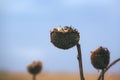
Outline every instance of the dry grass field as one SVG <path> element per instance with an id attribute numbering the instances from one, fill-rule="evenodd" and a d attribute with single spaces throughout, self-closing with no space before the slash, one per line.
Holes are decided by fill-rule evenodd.
<path id="1" fill-rule="evenodd" d="M 43 73 L 38 75 L 37 74 L 37 79 L 35 80 L 79 80 L 79 74 L 75 73 Z M 32 76 L 28 73 L 9 73 L 1 72 L 0 75 L 0 80 L 32 80 Z M 111 74 L 106 74 L 105 76 L 105 80 L 120 80 L 120 73 L 119 75 Z M 85 76 L 86 80 L 97 80 L 98 74 L 92 74 L 88 73 L 90 74 L 85 74 Z"/>

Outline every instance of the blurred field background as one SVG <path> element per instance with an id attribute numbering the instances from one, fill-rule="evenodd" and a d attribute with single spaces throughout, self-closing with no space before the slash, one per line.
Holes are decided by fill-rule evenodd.
<path id="1" fill-rule="evenodd" d="M 41 73 L 43 74 L 38 74 L 36 80 L 79 80 L 79 74 L 75 73 Z M 0 73 L 0 80 L 32 80 L 32 76 L 30 74 L 26 73 L 14 73 L 10 72 L 12 73 L 8 72 L 10 73 L 6 72 L 8 73 L 3 72 L 5 73 Z M 120 74 L 109 73 L 111 74 L 107 74 L 105 77 L 105 80 L 120 80 Z M 98 76 L 98 74 L 90 73 L 86 73 L 85 75 L 85 79 L 88 80 L 97 80 Z"/>

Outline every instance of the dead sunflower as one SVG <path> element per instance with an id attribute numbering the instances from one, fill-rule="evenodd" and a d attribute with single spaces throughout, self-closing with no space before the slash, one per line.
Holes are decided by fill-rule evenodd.
<path id="1" fill-rule="evenodd" d="M 57 28 L 59 29 L 54 28 L 53 31 L 52 30 L 50 34 L 51 38 L 51 42 L 57 47 L 63 49 L 68 49 L 74 46 L 78 43 L 80 36 L 79 37 L 79 32 L 75 29 L 74 29 L 70 26 L 66 26 L 63 28 Z"/>
<path id="2" fill-rule="evenodd" d="M 110 59 L 110 53 L 108 49 L 106 48 L 100 47 L 94 51 L 91 51 L 91 62 L 93 66 L 97 69 L 103 69 L 107 67 L 109 63 Z"/>

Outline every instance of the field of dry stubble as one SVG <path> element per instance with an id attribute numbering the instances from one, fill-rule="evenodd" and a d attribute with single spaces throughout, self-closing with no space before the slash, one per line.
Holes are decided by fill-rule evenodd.
<path id="1" fill-rule="evenodd" d="M 38 75 L 37 74 L 37 79 L 35 80 L 79 80 L 79 74 L 75 73 L 43 73 Z M 32 80 L 32 76 L 30 74 L 26 73 L 10 73 L 6 72 L 8 73 L 2 72 L 0 72 L 0 80 Z M 112 74 L 106 74 L 105 76 L 105 80 L 120 80 L 120 74 L 116 74 L 110 73 Z M 89 73 L 85 74 L 85 76 L 86 80 L 97 80 L 98 74 L 89 74 L 91 73 L 87 74 Z"/>

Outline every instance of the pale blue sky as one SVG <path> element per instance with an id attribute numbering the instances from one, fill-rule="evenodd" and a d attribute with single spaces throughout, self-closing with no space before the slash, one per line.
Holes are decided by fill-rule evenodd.
<path id="1" fill-rule="evenodd" d="M 68 50 L 64 50 L 54 47 L 50 41 L 50 30 L 60 25 L 62 26 L 71 25 L 79 31 L 81 37 L 79 42 L 80 42 L 82 50 L 83 64 L 85 72 L 90 71 L 97 72 L 92 66 L 90 62 L 90 51 L 95 49 L 101 46 L 107 47 L 110 50 L 111 54 L 111 61 L 112 61 L 117 58 L 120 57 L 120 47 L 119 49 L 120 41 L 120 7 L 120 1 L 118 0 L 64 0 L 31 0 L 0 0 L 0 36 L 1 38 L 0 45 L 1 50 L 0 51 L 0 69 L 2 70 L 17 71 L 26 71 L 26 65 L 30 63 L 35 60 L 39 60 L 43 61 L 44 69 L 42 70 L 51 72 L 54 71 L 70 71 L 74 72 L 78 71 L 78 63 L 76 58 L 77 54 L 76 47 L 72 48 Z M 119 73 L 120 65 L 118 62 L 117 67 L 118 68 L 114 67 L 111 69 Z"/>

